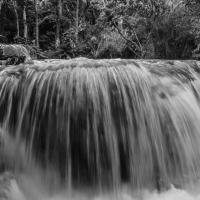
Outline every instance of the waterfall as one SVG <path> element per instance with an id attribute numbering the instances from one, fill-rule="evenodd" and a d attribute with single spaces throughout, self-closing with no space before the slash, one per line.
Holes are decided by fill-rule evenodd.
<path id="1" fill-rule="evenodd" d="M 145 188 L 164 190 L 172 185 L 182 188 L 189 183 L 195 183 L 200 175 L 200 62 L 194 61 L 130 60 L 117 59 L 99 60 L 92 60 L 84 58 L 68 60 L 57 60 L 35 61 L 33 65 L 22 64 L 18 66 L 9 66 L 0 70 L 0 98 L 1 150 L 0 154 L 6 161 L 5 154 L 13 154 L 24 151 L 23 160 L 18 159 L 7 165 L 16 171 L 19 164 L 36 166 L 43 170 L 45 178 L 54 173 L 59 184 L 71 190 L 83 187 L 101 191 L 108 190 L 116 191 L 125 184 L 130 188 L 139 190 Z M 15 144 L 12 149 L 8 140 Z"/>

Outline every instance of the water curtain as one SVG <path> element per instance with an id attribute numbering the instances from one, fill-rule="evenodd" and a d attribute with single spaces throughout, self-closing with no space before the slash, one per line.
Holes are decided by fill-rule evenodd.
<path id="1" fill-rule="evenodd" d="M 68 60 L 55 60 L 37 61 L 32 65 L 10 66 L 0 70 L 0 121 L 3 132 L 2 138 L 11 137 L 19 147 L 24 144 L 27 161 L 38 165 L 46 171 L 53 169 L 57 174 L 62 184 L 72 189 L 83 185 L 102 189 L 107 188 L 116 189 L 126 184 L 132 188 L 141 188 L 148 187 L 160 189 L 166 188 L 171 184 L 180 187 L 187 183 L 196 181 L 200 174 L 200 81 L 199 77 L 200 63 L 195 61 L 170 61 L 148 60 L 123 60 L 119 59 L 107 60 L 91 60 L 84 58 Z"/>

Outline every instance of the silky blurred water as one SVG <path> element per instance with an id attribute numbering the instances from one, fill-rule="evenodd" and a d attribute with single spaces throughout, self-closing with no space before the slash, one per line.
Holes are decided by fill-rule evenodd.
<path id="1" fill-rule="evenodd" d="M 196 200 L 200 199 L 199 181 L 200 177 L 200 63 L 196 61 L 127 60 L 116 59 L 106 60 L 91 60 L 83 58 L 69 60 L 56 60 L 36 61 L 30 65 L 9 66 L 0 70 L 0 168 L 3 178 L 6 171 L 11 175 L 5 174 L 5 178 L 0 189 L 5 190 L 9 200 L 62 200 L 66 199 L 73 200 L 89 199 L 94 200 L 108 199 L 133 200 L 179 200 Z"/>

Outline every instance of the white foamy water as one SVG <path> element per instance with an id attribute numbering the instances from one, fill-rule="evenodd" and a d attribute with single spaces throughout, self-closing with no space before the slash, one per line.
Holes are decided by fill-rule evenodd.
<path id="1" fill-rule="evenodd" d="M 38 170 L 37 173 L 29 175 L 25 174 L 19 176 L 17 182 L 15 179 L 11 179 L 9 188 L 7 191 L 7 200 L 200 200 L 200 180 L 195 184 L 191 184 L 184 189 L 175 188 L 172 184 L 170 189 L 160 192 L 156 190 L 148 191 L 150 190 L 135 191 L 125 186 L 117 191 L 116 193 L 104 192 L 100 191 L 95 193 L 92 189 L 79 191 L 72 190 L 70 193 L 63 189 L 64 190 L 49 190 L 43 178 Z"/>
<path id="2" fill-rule="evenodd" d="M 78 58 L 79 59 L 36 62 L 32 65 L 10 66 L 0 71 L 0 126 L 2 130 L 0 136 L 0 171 L 9 171 L 13 176 L 4 175 L 0 184 L 0 200 L 6 195 L 8 200 L 196 200 L 200 199 L 200 183 L 186 188 L 191 183 L 200 179 L 200 133 L 199 129 L 200 115 L 200 62 L 186 61 L 157 61 L 135 60 L 93 60 Z M 170 186 L 170 184 L 180 187 L 180 189 Z M 153 188 L 154 190 L 145 190 L 145 188 Z M 113 195 L 112 191 L 116 191 Z"/>
<path id="3" fill-rule="evenodd" d="M 117 194 L 113 195 L 114 194 L 105 194 L 93 195 L 88 193 L 82 192 L 76 192 L 70 195 L 65 193 L 66 192 L 57 192 L 59 193 L 53 195 L 49 195 L 36 186 L 35 183 L 31 182 L 30 180 L 26 182 L 27 186 L 26 191 L 23 191 L 14 179 L 13 181 L 12 179 L 10 188 L 7 196 L 9 200 L 200 200 L 200 194 L 199 185 L 198 185 L 191 190 L 190 191 L 186 190 L 178 189 L 172 186 L 170 187 L 172 188 L 167 191 L 166 191 L 159 193 L 156 191 L 144 191 L 139 194 L 133 192 L 133 194 L 125 190 L 123 190 Z"/>

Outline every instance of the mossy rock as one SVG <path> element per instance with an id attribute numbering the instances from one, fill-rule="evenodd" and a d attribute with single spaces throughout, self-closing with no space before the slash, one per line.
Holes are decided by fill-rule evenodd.
<path id="1" fill-rule="evenodd" d="M 14 44 L 16 45 L 8 45 L 0 44 L 0 65 L 17 65 L 21 63 L 25 63 L 30 64 L 32 63 L 32 60 L 30 55 L 27 49 L 22 45 Z"/>

